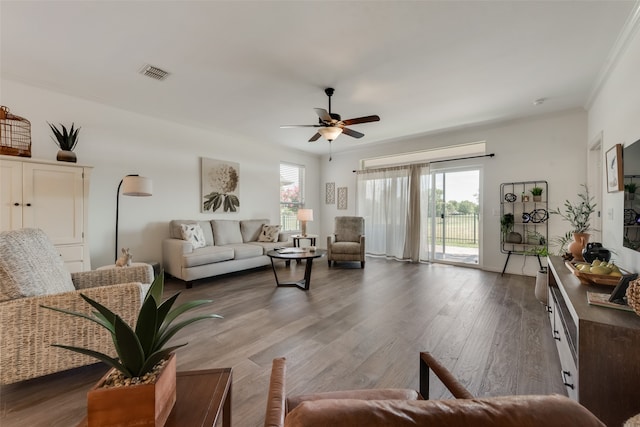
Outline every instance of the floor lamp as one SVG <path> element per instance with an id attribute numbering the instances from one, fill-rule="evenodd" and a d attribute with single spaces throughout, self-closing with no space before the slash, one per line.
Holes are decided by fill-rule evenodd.
<path id="1" fill-rule="evenodd" d="M 116 213 L 115 236 L 115 255 L 114 260 L 117 260 L 118 256 L 118 233 L 119 211 L 119 205 L 120 191 L 122 187 L 122 194 L 126 196 L 151 196 L 153 187 L 151 179 L 134 174 L 132 174 L 124 177 L 120 182 L 117 189 Z"/>

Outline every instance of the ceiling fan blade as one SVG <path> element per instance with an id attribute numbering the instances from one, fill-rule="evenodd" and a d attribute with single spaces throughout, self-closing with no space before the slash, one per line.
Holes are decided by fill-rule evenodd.
<path id="1" fill-rule="evenodd" d="M 342 128 L 342 133 L 344 133 L 346 135 L 356 138 L 360 138 L 364 136 L 364 134 L 345 127 Z"/>
<path id="2" fill-rule="evenodd" d="M 331 122 L 332 120 L 331 116 L 329 115 L 328 111 L 322 108 L 314 108 L 315 112 L 316 112 L 320 119 L 326 122 Z"/>
<path id="3" fill-rule="evenodd" d="M 356 124 L 372 122 L 380 121 L 380 117 L 377 115 L 369 115 L 371 116 L 367 116 L 356 118 L 344 120 L 341 122 L 343 122 L 345 126 Z"/>
<path id="4" fill-rule="evenodd" d="M 321 137 L 321 134 L 319 133 L 317 133 L 311 137 L 308 142 L 313 142 L 317 140 Z"/>
<path id="5" fill-rule="evenodd" d="M 316 124 L 314 125 L 281 125 L 280 128 L 295 128 L 312 127 L 322 127 L 322 125 Z"/>

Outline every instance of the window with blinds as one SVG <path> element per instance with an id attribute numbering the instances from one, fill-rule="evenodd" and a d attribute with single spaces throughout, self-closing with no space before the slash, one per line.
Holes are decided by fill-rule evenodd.
<path id="1" fill-rule="evenodd" d="M 280 222 L 283 231 L 288 231 L 299 230 L 300 228 L 297 218 L 298 209 L 303 208 L 305 199 L 304 194 L 305 166 L 286 163 L 280 163 Z"/>

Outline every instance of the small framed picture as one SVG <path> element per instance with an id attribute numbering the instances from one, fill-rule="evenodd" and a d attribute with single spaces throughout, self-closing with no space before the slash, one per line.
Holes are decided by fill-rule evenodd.
<path id="1" fill-rule="evenodd" d="M 347 197 L 348 188 L 346 187 L 339 187 L 337 190 L 337 209 L 344 210 L 348 209 L 347 208 L 347 204 L 348 196 Z"/>
<path id="2" fill-rule="evenodd" d="M 326 185 L 326 194 L 325 203 L 328 204 L 334 204 L 336 203 L 335 198 L 336 200 L 336 191 L 335 182 L 327 182 Z"/>
<path id="3" fill-rule="evenodd" d="M 606 171 L 607 191 L 612 192 L 623 191 L 623 179 L 622 148 L 622 144 L 616 144 L 606 152 Z"/>

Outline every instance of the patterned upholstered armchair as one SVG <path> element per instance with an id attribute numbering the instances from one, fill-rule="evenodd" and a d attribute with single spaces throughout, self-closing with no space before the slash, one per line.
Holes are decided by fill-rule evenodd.
<path id="1" fill-rule="evenodd" d="M 329 266 L 331 266 L 333 261 L 359 261 L 363 269 L 365 265 L 365 250 L 364 221 L 364 217 L 346 216 L 337 216 L 335 220 L 334 234 L 328 236 L 327 241 L 327 257 Z"/>
<path id="2" fill-rule="evenodd" d="M 0 384 L 9 384 L 97 362 L 93 358 L 51 346 L 52 342 L 89 348 L 115 356 L 110 336 L 106 330 L 87 320 L 44 309 L 41 305 L 51 306 L 89 313 L 91 308 L 78 294 L 83 293 L 117 312 L 128 322 L 134 321 L 144 296 L 153 278 L 153 268 L 149 265 L 144 265 L 70 274 L 65 268 L 60 256 L 51 242 L 41 229 L 24 229 L 0 232 Z"/>

